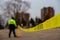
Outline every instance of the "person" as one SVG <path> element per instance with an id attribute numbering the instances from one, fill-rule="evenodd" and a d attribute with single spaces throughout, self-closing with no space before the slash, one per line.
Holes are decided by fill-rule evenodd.
<path id="1" fill-rule="evenodd" d="M 13 16 L 12 19 L 11 18 L 8 22 L 9 28 L 9 39 L 11 36 L 11 32 L 13 32 L 15 38 L 16 36 L 17 38 L 15 31 L 16 26 L 17 26 L 16 21 Z"/>

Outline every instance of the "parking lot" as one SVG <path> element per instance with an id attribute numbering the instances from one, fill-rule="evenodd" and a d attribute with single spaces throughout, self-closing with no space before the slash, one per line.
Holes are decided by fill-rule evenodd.
<path id="1" fill-rule="evenodd" d="M 34 32 L 29 32 L 31 33 L 21 31 L 21 37 L 17 37 L 15 38 L 12 33 L 11 38 L 8 37 L 8 34 L 9 30 L 8 29 L 0 30 L 0 40 L 60 40 L 60 28 L 57 28 L 55 29 L 43 30 L 44 31 Z M 17 28 L 16 31 L 16 33 L 18 36 L 17 32 Z"/>

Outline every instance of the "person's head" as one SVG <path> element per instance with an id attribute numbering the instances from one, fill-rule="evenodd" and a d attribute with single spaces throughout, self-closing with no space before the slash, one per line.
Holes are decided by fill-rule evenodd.
<path id="1" fill-rule="evenodd" d="M 14 19 L 14 17 L 11 18 Z"/>

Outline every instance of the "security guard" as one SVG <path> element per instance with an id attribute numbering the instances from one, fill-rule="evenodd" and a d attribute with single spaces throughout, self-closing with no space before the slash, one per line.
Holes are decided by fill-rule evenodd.
<path id="1" fill-rule="evenodd" d="M 9 39 L 11 35 L 11 32 L 13 32 L 15 38 L 16 36 L 15 31 L 16 25 L 17 27 L 15 19 L 12 17 L 13 18 L 8 21 L 9 29 Z"/>

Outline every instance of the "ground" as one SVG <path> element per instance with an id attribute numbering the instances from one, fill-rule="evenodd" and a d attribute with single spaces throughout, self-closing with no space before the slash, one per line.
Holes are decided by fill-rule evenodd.
<path id="1" fill-rule="evenodd" d="M 42 31 L 36 32 L 34 32 L 30 33 L 21 31 L 21 37 L 14 38 L 13 33 L 10 39 L 8 36 L 8 31 L 9 33 L 8 29 L 0 30 L 0 40 L 60 40 L 60 28 L 55 28 L 57 29 L 51 29 Z M 17 29 L 16 32 L 17 34 Z"/>

